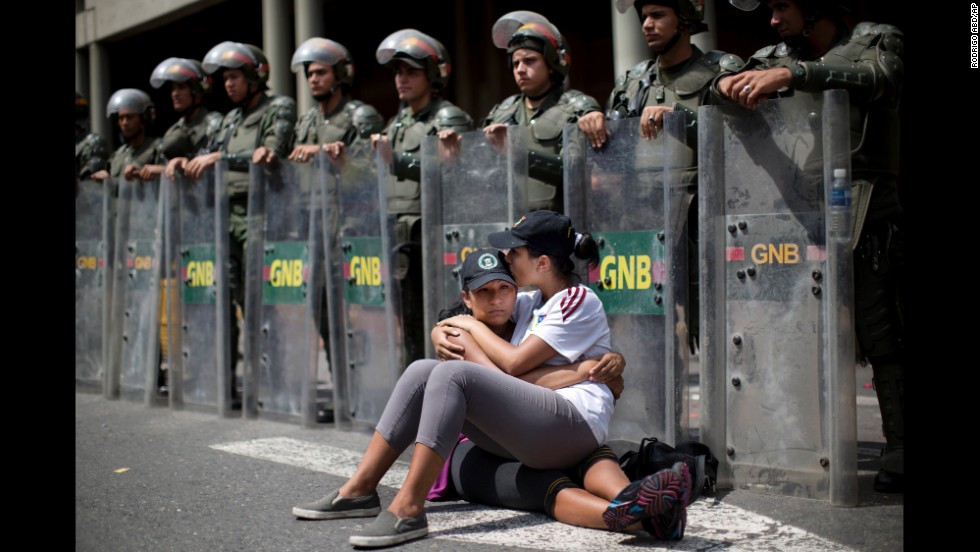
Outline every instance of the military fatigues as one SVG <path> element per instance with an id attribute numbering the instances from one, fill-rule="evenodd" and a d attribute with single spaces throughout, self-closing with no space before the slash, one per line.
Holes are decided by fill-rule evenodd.
<path id="1" fill-rule="evenodd" d="M 360 101 L 344 97 L 331 114 L 324 116 L 317 105 L 302 115 L 296 124 L 295 139 L 295 146 L 319 144 L 328 144 L 340 141 L 349 146 L 358 141 L 370 139 L 370 135 L 382 131 L 381 117 L 374 108 Z M 329 314 L 327 310 L 326 295 L 325 290 L 321 295 L 319 331 L 325 347 L 329 345 L 330 340 L 328 322 Z M 330 235 L 337 235 L 336 213 L 331 213 L 332 220 L 328 223 L 333 229 Z M 373 114 L 377 124 L 363 124 L 365 113 Z"/>
<path id="2" fill-rule="evenodd" d="M 547 209 L 563 213 L 563 164 L 561 156 L 563 145 L 562 131 L 565 124 L 577 122 L 579 117 L 586 113 L 600 110 L 600 106 L 593 98 L 575 90 L 569 90 L 563 93 L 560 87 L 555 86 L 540 106 L 532 110 L 525 107 L 525 94 L 511 96 L 494 106 L 483 122 L 483 127 L 495 124 L 519 125 L 527 129 L 527 145 L 529 153 L 528 210 Z"/>
<path id="3" fill-rule="evenodd" d="M 687 119 L 687 144 L 694 151 L 693 165 L 680 173 L 681 180 L 693 190 L 697 188 L 697 111 L 699 106 L 710 103 L 712 81 L 723 72 L 736 71 L 745 64 L 738 56 L 718 51 L 704 52 L 692 44 L 692 56 L 685 61 L 670 68 L 659 68 L 656 59 L 643 61 L 617 79 L 616 84 L 608 100 L 606 116 L 614 120 L 641 116 L 644 108 L 648 106 L 664 106 L 685 114 Z M 693 198 L 688 211 L 688 262 L 690 278 L 688 296 L 689 310 L 688 325 L 693 347 L 699 333 L 699 302 L 698 231 L 697 199 Z"/>
<path id="4" fill-rule="evenodd" d="M 244 280 L 245 244 L 247 237 L 247 216 L 249 173 L 249 166 L 255 150 L 263 146 L 273 150 L 281 160 L 289 156 L 296 120 L 296 109 L 294 99 L 263 93 L 257 104 L 246 111 L 241 108 L 235 108 L 225 115 L 220 128 L 208 146 L 210 152 L 221 151 L 223 160 L 227 161 L 229 170 L 226 174 L 229 197 L 229 284 L 232 300 L 231 348 L 232 370 L 233 375 L 237 356 L 238 329 L 235 320 L 235 302 L 244 312 Z"/>
<path id="5" fill-rule="evenodd" d="M 810 92 L 842 87 L 848 91 L 851 105 L 850 113 L 851 145 L 861 145 L 851 156 L 854 185 L 871 185 L 871 195 L 854 258 L 856 312 L 855 321 L 860 351 L 871 361 L 887 444 L 882 467 L 890 473 L 904 474 L 903 326 L 900 287 L 904 277 L 903 242 L 901 230 L 902 211 L 898 195 L 898 106 L 903 73 L 903 36 L 900 30 L 890 25 L 862 22 L 851 31 L 840 25 L 835 45 L 823 56 L 814 60 L 803 59 L 799 50 L 791 48 L 784 43 L 764 48 L 754 54 L 747 67 L 763 69 L 786 66 L 794 76 L 789 90 L 781 90 L 779 95 L 791 95 L 793 89 Z"/>
<path id="6" fill-rule="evenodd" d="M 399 249 L 399 266 L 395 276 L 401 281 L 403 323 L 404 361 L 412 361 L 424 357 L 424 343 L 428 338 L 423 326 L 423 310 L 421 247 L 421 145 L 424 138 L 445 129 L 452 129 L 463 133 L 474 129 L 471 117 L 449 101 L 442 99 L 434 99 L 415 115 L 405 105 L 389 122 L 383 133 L 390 141 L 393 153 L 393 172 L 396 177 L 387 190 L 387 208 L 389 214 L 397 214 L 396 234 L 395 239 Z"/>
<path id="7" fill-rule="evenodd" d="M 161 153 L 162 157 L 161 161 L 165 162 L 180 157 L 193 158 L 205 148 L 212 141 L 214 136 L 220 128 L 223 118 L 220 113 L 212 112 L 201 106 L 190 120 L 182 117 L 166 131 L 162 139 Z"/>
<path id="8" fill-rule="evenodd" d="M 105 140 L 101 137 L 93 133 L 87 133 L 83 131 L 76 134 L 76 175 L 79 180 L 84 180 L 89 178 L 93 173 L 106 168 L 109 155 L 108 146 Z"/>
<path id="9" fill-rule="evenodd" d="M 109 161 L 109 169 L 110 175 L 114 180 L 119 181 L 122 177 L 125 167 L 130 164 L 140 167 L 144 165 L 155 163 L 160 153 L 161 139 L 146 136 L 141 144 L 138 148 L 134 148 L 127 144 L 120 146 L 113 154 Z"/>

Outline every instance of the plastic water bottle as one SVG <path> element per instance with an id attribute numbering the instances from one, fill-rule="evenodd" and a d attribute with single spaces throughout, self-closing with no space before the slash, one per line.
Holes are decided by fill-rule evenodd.
<path id="1" fill-rule="evenodd" d="M 845 240 L 851 239 L 851 184 L 847 177 L 847 169 L 839 168 L 833 171 L 830 206 L 830 236 Z"/>

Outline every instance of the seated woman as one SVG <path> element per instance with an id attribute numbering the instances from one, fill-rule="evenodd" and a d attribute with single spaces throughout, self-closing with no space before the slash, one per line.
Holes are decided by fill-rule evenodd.
<path id="1" fill-rule="evenodd" d="M 565 364 L 609 352 L 609 332 L 601 302 L 589 288 L 571 282 L 574 268 L 571 255 L 598 263 L 598 249 L 591 237 L 574 232 L 569 217 L 549 211 L 536 211 L 524 216 L 507 234 L 506 247 L 512 248 L 507 257 L 517 285 L 536 285 L 528 318 L 515 318 L 514 346 L 481 323 L 467 328 L 496 369 L 466 361 L 417 360 L 400 377 L 357 471 L 344 485 L 319 501 L 293 509 L 296 516 L 323 519 L 371 515 L 381 509 L 376 487 L 383 476 L 413 439 L 416 444 L 407 478 L 386 511 L 348 540 L 354 546 L 388 546 L 425 536 L 428 532 L 423 501 L 462 431 L 479 447 L 498 456 L 517 459 L 531 468 L 562 469 L 577 465 L 606 439 L 614 395 L 604 383 L 586 381 L 554 391 L 515 378 L 542 364 Z M 639 500 L 625 509 L 644 516 L 663 514 L 674 503 Z M 668 475 L 666 483 L 681 490 L 690 488 L 690 478 L 684 469 Z M 457 317 L 454 324 L 468 325 Z"/>
<path id="2" fill-rule="evenodd" d="M 543 512 L 560 522 L 588 528 L 633 531 L 640 529 L 635 522 L 640 520 L 642 528 L 657 539 L 678 540 L 683 537 L 686 521 L 687 497 L 668 496 L 675 504 L 663 514 L 647 517 L 636 507 L 640 500 L 648 504 L 657 494 L 666 495 L 659 487 L 665 474 L 648 478 L 646 491 L 640 496 L 643 480 L 631 483 L 620 467 L 616 455 L 605 445 L 598 448 L 578 466 L 569 470 L 536 470 L 482 450 L 462 436 L 428 495 L 428 501 L 460 500 L 522 510 Z M 470 253 L 459 272 L 464 287 L 458 304 L 440 313 L 440 320 L 459 314 L 466 314 L 485 324 L 503 339 L 511 339 L 515 316 L 521 317 L 532 294 L 520 294 L 511 304 L 513 313 L 505 320 L 502 314 L 516 288 L 508 271 L 495 268 L 484 269 L 481 262 L 486 250 Z M 591 360 L 564 367 L 541 367 L 522 375 L 521 379 L 547 387 L 570 385 L 587 379 L 602 381 L 614 373 L 621 373 L 623 358 L 617 353 L 607 353 L 597 362 Z M 441 325 L 432 330 L 432 340 L 440 359 L 463 359 L 485 364 L 490 362 L 470 335 L 451 326 Z M 617 398 L 622 389 L 622 379 L 619 375 L 607 382 Z"/>

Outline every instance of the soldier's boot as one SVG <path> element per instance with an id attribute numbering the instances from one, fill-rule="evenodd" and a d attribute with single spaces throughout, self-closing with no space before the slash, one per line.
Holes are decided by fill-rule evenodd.
<path id="1" fill-rule="evenodd" d="M 882 427 L 886 442 L 882 460 L 882 465 L 874 480 L 874 488 L 877 492 L 888 493 L 899 493 L 904 491 L 904 423 L 903 392 L 904 382 L 903 365 L 893 360 L 890 362 L 879 359 L 878 363 L 872 362 L 874 384 L 882 418 Z"/>

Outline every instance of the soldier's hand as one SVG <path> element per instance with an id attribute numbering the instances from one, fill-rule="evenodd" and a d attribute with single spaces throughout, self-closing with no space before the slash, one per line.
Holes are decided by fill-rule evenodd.
<path id="1" fill-rule="evenodd" d="M 123 174 L 126 179 L 130 180 L 139 179 L 139 167 L 133 164 L 127 164 L 124 169 Z"/>
<path id="2" fill-rule="evenodd" d="M 208 168 L 216 164 L 221 159 L 221 152 L 215 152 L 204 155 L 198 156 L 190 160 L 185 166 L 185 174 L 189 177 L 196 180 L 200 178 Z"/>
<path id="3" fill-rule="evenodd" d="M 252 161 L 253 164 L 272 164 L 277 158 L 275 151 L 264 146 L 260 146 L 253 154 Z"/>
<path id="4" fill-rule="evenodd" d="M 339 170 L 343 168 L 346 160 L 346 144 L 342 141 L 335 141 L 335 142 L 323 145 L 322 148 L 332 165 L 334 165 Z"/>
<path id="5" fill-rule="evenodd" d="M 372 149 L 376 151 L 380 143 L 389 144 L 389 140 L 387 136 L 382 134 L 373 134 L 371 138 Z M 390 146 L 386 146 L 381 148 L 383 159 L 386 164 L 391 165 L 393 162 L 392 150 Z"/>
<path id="6" fill-rule="evenodd" d="M 108 170 L 100 170 L 90 175 L 90 179 L 101 182 L 102 181 L 110 176 Z"/>
<path id="7" fill-rule="evenodd" d="M 430 334 L 431 340 L 439 360 L 464 360 L 463 356 L 465 349 L 463 346 L 450 341 L 449 338 L 459 336 L 461 330 L 447 326 L 435 326 Z"/>
<path id="8" fill-rule="evenodd" d="M 502 154 L 505 150 L 506 144 L 506 134 L 508 125 L 500 123 L 495 123 L 484 127 L 483 131 L 486 139 L 498 153 Z"/>
<path id="9" fill-rule="evenodd" d="M 295 147 L 288 157 L 289 160 L 303 163 L 308 162 L 315 158 L 320 148 L 318 145 L 301 145 Z"/>
<path id="10" fill-rule="evenodd" d="M 160 165 L 145 165 L 138 170 L 138 175 L 141 180 L 146 181 L 152 180 L 162 174 L 165 168 L 164 166 Z"/>
<path id="11" fill-rule="evenodd" d="M 461 135 L 452 129 L 444 129 L 437 132 L 438 142 L 438 147 L 440 158 L 443 163 L 448 163 L 453 161 L 458 158 L 461 145 Z"/>
<path id="12" fill-rule="evenodd" d="M 174 181 L 178 170 L 183 172 L 188 161 L 187 157 L 179 157 L 173 159 L 169 161 L 166 167 L 165 171 L 166 177 Z"/>
<path id="13" fill-rule="evenodd" d="M 641 137 L 648 140 L 657 138 L 658 130 L 663 130 L 664 118 L 665 113 L 672 111 L 672 108 L 664 106 L 649 106 L 644 108 L 641 117 L 640 129 Z"/>
<path id="14" fill-rule="evenodd" d="M 747 108 L 754 109 L 772 93 L 790 85 L 792 81 L 792 74 L 788 68 L 781 67 L 757 71 L 748 71 L 720 79 L 718 86 L 721 93 Z"/>
<path id="15" fill-rule="evenodd" d="M 601 148 L 607 139 L 606 119 L 604 114 L 598 111 L 594 111 L 580 117 L 578 121 L 578 127 L 585 135 L 591 144 L 593 148 Z"/>

